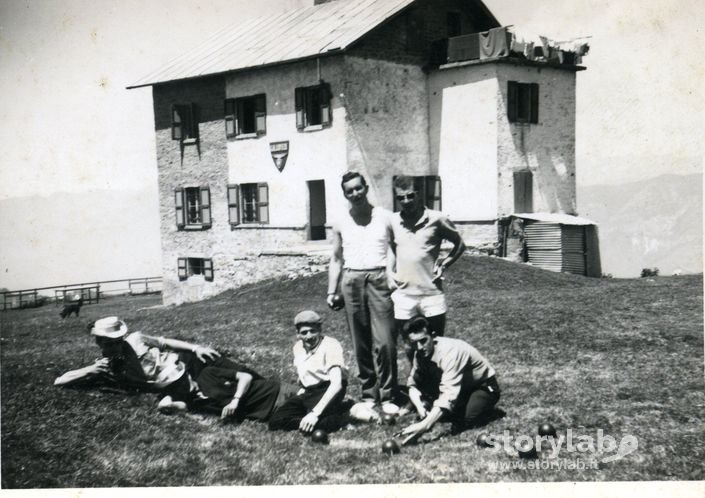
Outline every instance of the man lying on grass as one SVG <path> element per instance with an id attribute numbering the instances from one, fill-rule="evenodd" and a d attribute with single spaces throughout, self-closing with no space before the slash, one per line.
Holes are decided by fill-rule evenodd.
<path id="1" fill-rule="evenodd" d="M 406 441 L 412 441 L 428 430 L 438 421 L 443 419 L 452 422 L 452 432 L 457 433 L 463 430 L 480 424 L 489 418 L 500 396 L 500 392 L 493 367 L 475 348 L 462 340 L 443 337 L 436 337 L 430 332 L 428 321 L 423 317 L 414 317 L 404 327 L 405 338 L 415 351 L 412 367 L 407 384 L 409 389 L 409 398 L 422 420 L 403 429 L 401 434 L 410 436 Z"/>
<path id="2" fill-rule="evenodd" d="M 322 334 L 322 319 L 316 312 L 307 310 L 297 314 L 294 321 L 298 339 L 293 348 L 294 362 L 302 388 L 273 413 L 269 421 L 269 430 L 300 430 L 305 433 L 309 433 L 316 429 L 321 429 L 330 432 L 340 429 L 347 422 L 347 415 L 342 405 L 346 392 L 347 380 L 342 345 L 334 338 Z"/>
<path id="3" fill-rule="evenodd" d="M 164 394 L 157 408 L 164 413 L 182 412 L 188 409 L 220 414 L 222 418 L 231 418 L 240 421 L 246 418 L 267 421 L 273 410 L 295 391 L 293 386 L 282 385 L 277 379 L 265 379 L 251 369 L 222 356 L 214 349 L 179 340 L 152 336 L 136 332 L 129 333 L 126 323 L 116 317 L 108 317 L 93 322 L 90 331 L 103 354 L 103 358 L 99 359 L 92 365 L 65 373 L 56 379 L 54 384 L 58 386 L 73 386 L 81 384 L 107 384 L 123 388 L 132 388 Z"/>

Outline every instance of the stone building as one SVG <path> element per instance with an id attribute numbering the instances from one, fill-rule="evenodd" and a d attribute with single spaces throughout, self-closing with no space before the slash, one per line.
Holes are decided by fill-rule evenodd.
<path id="1" fill-rule="evenodd" d="M 164 300 L 166 304 L 195 300 L 250 282 L 323 264 L 328 256 L 327 233 L 331 221 L 347 207 L 339 186 L 341 175 L 348 170 L 362 171 L 371 186 L 370 199 L 375 204 L 393 209 L 392 179 L 396 174 L 416 175 L 427 205 L 446 211 L 460 228 L 469 246 L 492 248 L 497 245 L 500 219 L 517 212 L 575 213 L 575 102 L 576 54 L 546 43 L 541 46 L 521 42 L 478 0 L 331 0 L 229 28 L 128 88 L 152 86 L 153 94 L 160 202 Z"/>

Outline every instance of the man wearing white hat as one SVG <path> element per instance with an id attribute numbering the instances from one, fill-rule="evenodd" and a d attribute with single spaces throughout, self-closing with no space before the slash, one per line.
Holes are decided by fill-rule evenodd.
<path id="1" fill-rule="evenodd" d="M 124 387 L 132 387 L 159 392 L 166 395 L 159 403 L 159 409 L 164 412 L 183 411 L 189 408 L 208 405 L 208 411 L 212 411 L 214 401 L 222 410 L 221 417 L 250 418 L 266 421 L 275 407 L 282 403 L 285 392 L 277 379 L 264 379 L 252 370 L 223 357 L 214 349 L 175 339 L 151 336 L 137 332 L 128 333 L 127 325 L 116 317 L 108 317 L 96 321 L 89 331 L 102 351 L 103 357 L 87 367 L 67 372 L 56 379 L 54 384 L 59 386 L 73 385 L 84 381 L 108 380 Z"/>

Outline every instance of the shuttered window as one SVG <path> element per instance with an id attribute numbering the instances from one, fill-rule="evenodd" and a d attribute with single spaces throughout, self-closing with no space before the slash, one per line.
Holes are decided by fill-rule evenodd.
<path id="1" fill-rule="evenodd" d="M 177 261 L 177 272 L 179 280 L 185 280 L 194 275 L 202 275 L 206 281 L 213 281 L 214 275 L 212 259 L 208 258 L 179 257 Z"/>
<path id="2" fill-rule="evenodd" d="M 226 136 L 230 138 L 241 136 L 260 136 L 266 134 L 266 98 L 265 93 L 253 96 L 225 100 L 225 126 Z"/>
<path id="3" fill-rule="evenodd" d="M 310 127 L 314 127 L 318 126 L 325 127 L 330 126 L 332 122 L 331 95 L 330 85 L 327 83 L 322 83 L 316 86 L 296 88 L 295 95 L 296 127 L 300 130 L 305 130 Z"/>
<path id="4" fill-rule="evenodd" d="M 231 226 L 235 226 L 241 223 L 244 224 L 252 223 L 269 224 L 269 200 L 268 185 L 265 183 L 247 183 L 249 184 L 232 185 L 228 185 L 228 196 L 229 218 Z"/>
<path id="5" fill-rule="evenodd" d="M 194 139 L 198 139 L 198 127 L 195 104 L 176 104 L 172 106 L 172 118 L 171 123 L 172 139 L 182 141 Z"/>
<path id="6" fill-rule="evenodd" d="M 521 83 L 514 81 L 508 81 L 507 108 L 508 118 L 510 122 L 523 123 L 531 123 L 535 124 L 539 122 L 539 85 L 536 83 Z"/>
<path id="7" fill-rule="evenodd" d="M 176 221 L 177 229 L 181 230 L 186 229 L 206 229 L 212 227 L 211 212 L 210 191 L 208 186 L 203 186 L 199 187 L 193 187 L 179 188 L 175 189 L 175 203 Z"/>

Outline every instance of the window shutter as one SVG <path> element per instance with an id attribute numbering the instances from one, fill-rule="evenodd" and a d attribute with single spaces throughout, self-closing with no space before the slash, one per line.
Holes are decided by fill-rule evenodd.
<path id="1" fill-rule="evenodd" d="M 258 135 L 262 135 L 266 133 L 266 98 L 265 94 L 255 96 L 255 110 L 256 132 Z"/>
<path id="2" fill-rule="evenodd" d="M 197 109 L 195 103 L 190 103 L 190 118 L 188 121 L 189 129 L 189 133 L 188 138 L 198 139 L 198 130 Z"/>
<path id="3" fill-rule="evenodd" d="M 204 277 L 206 281 L 213 281 L 213 270 L 212 259 L 208 258 L 209 259 L 203 259 L 203 269 Z"/>
<path id="4" fill-rule="evenodd" d="M 180 106 L 174 105 L 172 107 L 172 121 L 171 125 L 172 131 L 172 140 L 181 140 L 183 137 L 182 118 L 179 107 Z"/>
<path id="5" fill-rule="evenodd" d="M 394 187 L 394 183 L 398 175 L 394 175 L 392 178 L 392 186 L 393 206 L 393 212 L 399 212 L 401 209 L 400 204 L 396 197 L 396 193 Z"/>
<path id="6" fill-rule="evenodd" d="M 320 96 L 319 94 L 320 102 L 321 122 L 322 126 L 330 126 L 332 120 L 331 107 L 331 95 L 330 84 L 324 82 L 319 88 Z"/>
<path id="7" fill-rule="evenodd" d="M 425 180 L 426 186 L 426 206 L 431 209 L 439 211 L 442 209 L 441 198 L 441 178 L 438 176 L 427 176 Z"/>
<path id="8" fill-rule="evenodd" d="M 530 113 L 530 123 L 539 123 L 539 84 L 532 82 L 530 96 L 531 94 Z"/>
<path id="9" fill-rule="evenodd" d="M 187 258 L 178 258 L 177 262 L 177 266 L 178 270 L 177 271 L 179 280 L 185 280 L 187 277 Z"/>
<path id="10" fill-rule="evenodd" d="M 235 120 L 236 122 L 234 99 L 225 99 L 225 123 L 226 137 L 235 137 Z"/>
<path id="11" fill-rule="evenodd" d="M 513 81 L 508 81 L 508 87 L 507 108 L 508 118 L 509 122 L 516 122 L 517 118 L 518 98 L 518 86 L 517 82 Z"/>
<path id="12" fill-rule="evenodd" d="M 304 110 L 304 88 L 295 88 L 295 103 L 296 121 L 296 125 L 297 129 L 301 130 L 305 127 Z"/>
<path id="13" fill-rule="evenodd" d="M 239 190 L 238 185 L 232 184 L 227 185 L 228 208 L 229 216 L 229 222 L 232 226 L 240 224 L 239 209 Z"/>
<path id="14" fill-rule="evenodd" d="M 258 191 L 257 197 L 258 215 L 258 219 L 259 223 L 269 223 L 268 206 L 268 185 L 265 183 L 260 183 L 257 185 Z"/>
<path id="15" fill-rule="evenodd" d="M 181 230 L 184 226 L 184 210 L 183 201 L 184 203 L 183 188 L 178 188 L 174 190 L 175 198 L 175 203 L 176 221 L 177 229 Z"/>
<path id="16" fill-rule="evenodd" d="M 201 186 L 200 189 L 200 197 L 201 223 L 204 228 L 209 228 L 211 225 L 210 194 L 209 187 L 207 186 Z"/>

